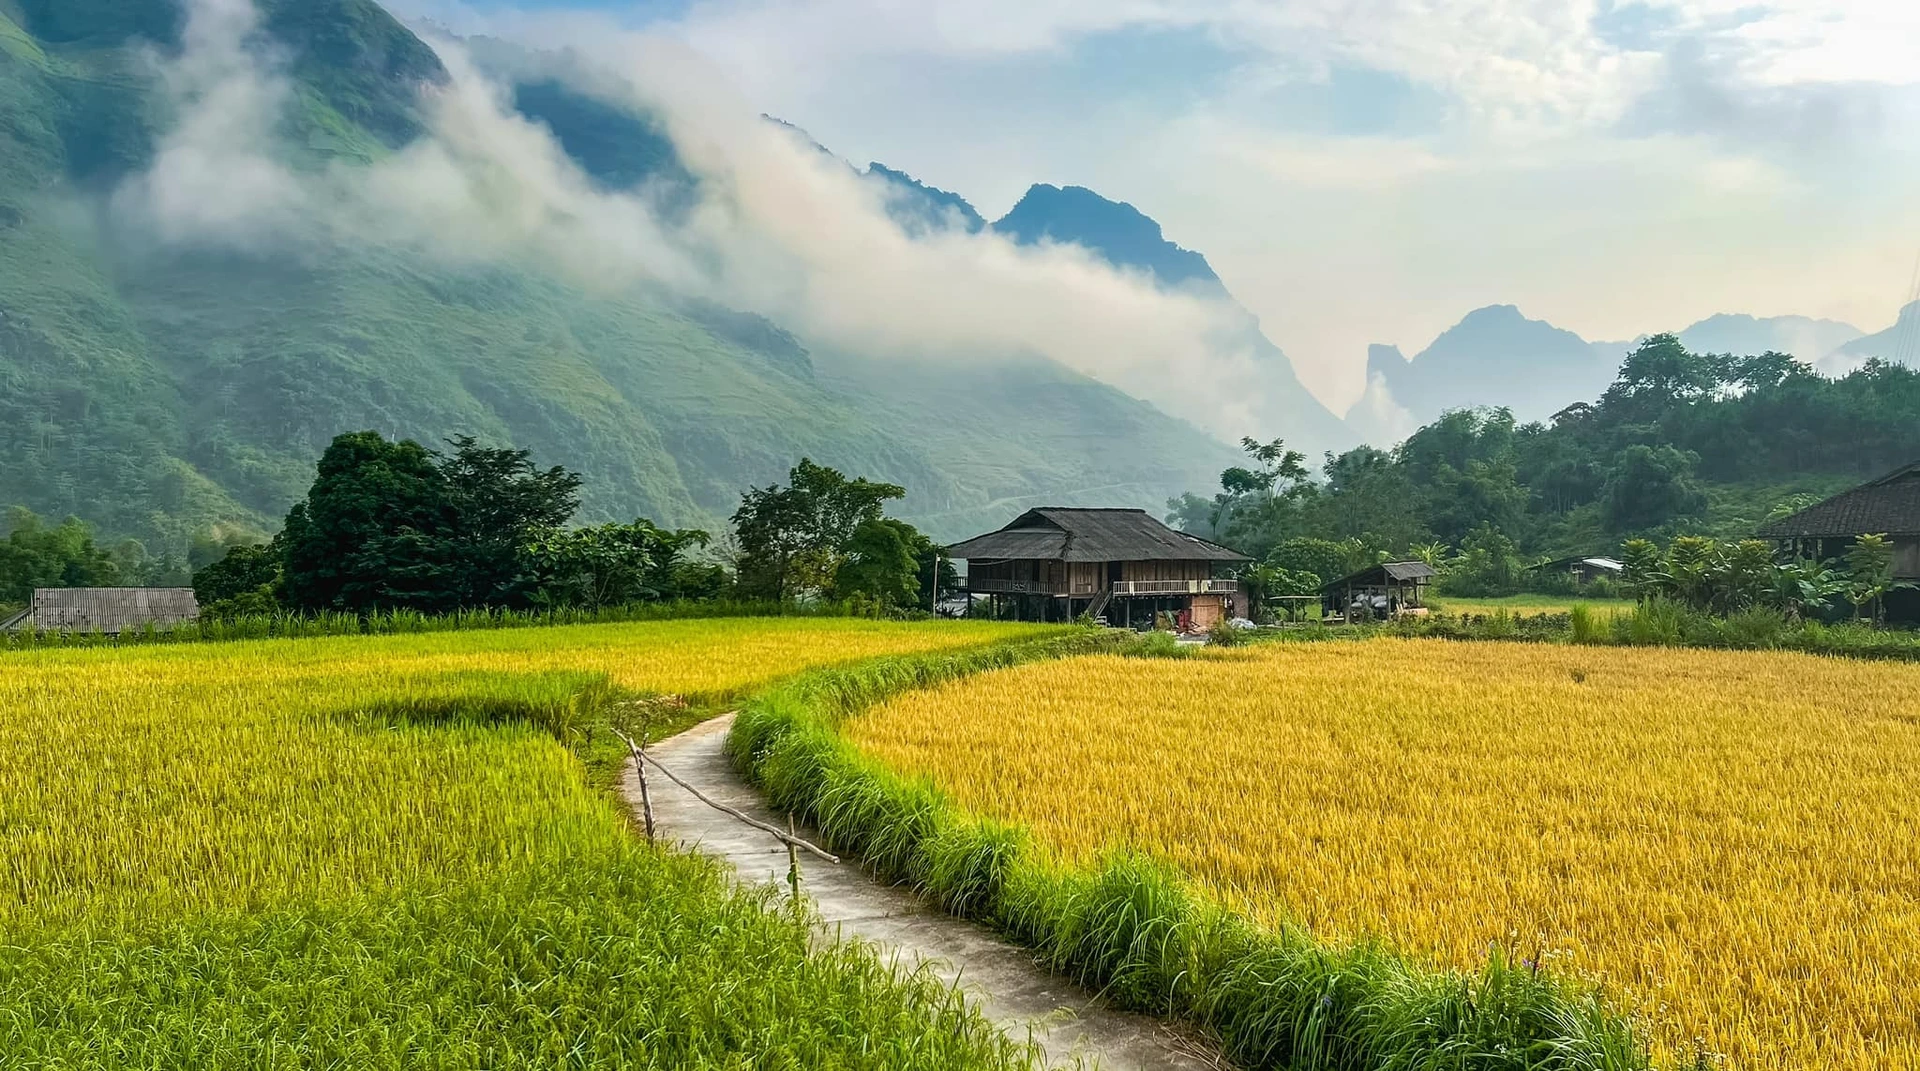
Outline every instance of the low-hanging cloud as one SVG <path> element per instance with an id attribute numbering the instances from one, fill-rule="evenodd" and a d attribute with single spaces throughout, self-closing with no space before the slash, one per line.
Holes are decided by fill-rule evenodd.
<path id="1" fill-rule="evenodd" d="M 995 234 L 954 231 L 910 236 L 886 213 L 887 188 L 760 116 L 720 88 L 725 82 L 683 45 L 642 34 L 610 36 L 582 58 L 600 68 L 597 90 L 658 117 L 700 187 L 692 209 L 667 213 L 650 191 L 608 191 L 583 174 L 543 126 L 524 120 L 454 40 L 433 41 L 451 77 L 442 86 L 424 87 L 427 135 L 376 162 L 297 167 L 275 133 L 291 92 L 280 58 L 261 41 L 251 0 L 189 0 L 183 50 L 161 64 L 181 117 L 160 143 L 153 166 L 118 192 L 116 211 L 167 242 L 251 249 L 373 243 L 456 262 L 533 261 L 591 289 L 654 287 L 763 314 L 818 343 L 867 356 L 903 360 L 983 361 L 1040 356 L 1092 376 L 1227 436 L 1279 432 L 1287 401 L 1276 397 L 1247 316 L 1230 302 L 1163 291 L 1143 276 L 1118 271 L 1075 246 L 1021 247 Z"/>

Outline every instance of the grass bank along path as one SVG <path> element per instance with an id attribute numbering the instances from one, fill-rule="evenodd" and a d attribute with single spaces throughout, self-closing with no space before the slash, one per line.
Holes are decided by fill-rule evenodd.
<path id="1" fill-rule="evenodd" d="M 978 924 L 949 915 L 904 888 L 878 881 L 850 858 L 836 865 L 799 853 L 803 897 L 818 914 L 823 935 L 830 940 L 853 938 L 872 943 L 884 958 L 929 967 L 945 982 L 959 985 L 985 1016 L 1010 1037 L 1036 1041 L 1052 1063 L 1078 1058 L 1103 1071 L 1198 1071 L 1219 1066 L 1217 1056 L 1153 1018 L 1115 1011 L 1098 998 L 1037 964 L 1031 954 L 998 938 Z M 789 856 L 781 841 L 699 801 L 688 791 L 654 771 L 647 783 L 659 834 L 725 863 L 741 881 L 772 891 L 788 881 Z M 732 718 L 710 720 L 648 751 L 711 799 L 781 828 L 786 822 L 736 772 L 724 753 L 724 737 Z M 637 772 L 631 765 L 622 788 L 637 813 L 641 803 Z M 817 838 L 817 832 L 803 826 L 800 836 Z"/>
<path id="2" fill-rule="evenodd" d="M 1018 781 L 973 784 L 958 806 L 935 779 L 900 772 L 856 749 L 841 733 L 889 698 L 901 706 L 970 692 L 970 678 L 1031 680 L 1052 711 L 1003 695 L 993 710 L 950 701 L 939 712 L 940 723 L 988 754 L 1000 749 L 999 737 L 971 735 L 973 722 L 1025 722 L 1041 714 L 1098 725 L 1099 747 L 1078 748 L 1075 731 L 1040 721 L 1020 741 L 1024 760 L 1063 786 L 1105 782 L 1118 769 L 1147 770 L 1161 783 L 1175 769 L 1137 730 L 1158 716 L 1145 691 L 1076 678 L 1053 690 L 1038 683 L 1091 662 L 1134 666 L 1144 680 L 1177 665 L 1178 644 L 1123 641 L 1089 631 L 1025 644 L 940 655 L 906 656 L 805 675 L 745 701 L 727 738 L 728 755 L 778 810 L 810 817 L 835 848 L 857 854 L 883 876 L 909 885 L 953 914 L 988 922 L 1054 968 L 1099 991 L 1118 1007 L 1175 1018 L 1203 1029 L 1235 1064 L 1262 1071 L 1342 1071 L 1378 1067 L 1416 1071 L 1647 1071 L 1647 1054 L 1627 1023 L 1588 988 L 1498 957 L 1464 973 L 1439 970 L 1383 946 L 1336 943 L 1295 927 L 1268 930 L 1210 900 L 1165 861 L 1123 848 L 1087 859 L 1065 857 L 1024 826 L 995 817 L 1022 803 Z M 1153 813 L 1130 800 L 1106 837 L 1122 842 L 1127 828 L 1152 825 Z M 1231 816 L 1238 799 L 1175 801 L 1186 809 Z M 1127 656 L 1045 661 L 1096 649 Z M 1208 746 L 1203 724 L 1182 727 L 1199 746 Z M 1083 823 L 1068 807 L 1055 813 L 1062 825 Z"/>
<path id="3" fill-rule="evenodd" d="M 1005 626 L 756 619 L 0 655 L 0 1066 L 10 1068 L 625 1068 L 632 1067 L 1017 1069 L 1030 1060 L 929 977 L 900 979 L 858 949 L 813 950 L 808 930 L 733 892 L 707 861 L 647 847 L 580 757 L 609 740 L 591 736 L 614 689 L 727 696 L 807 667 L 895 652 L 965 648 L 1019 633 Z"/>
<path id="4" fill-rule="evenodd" d="M 1669 1063 L 1683 1062 L 1697 1037 L 1736 1068 L 1911 1071 L 1920 1065 L 1920 668 L 1792 654 L 1378 640 L 1267 646 L 1174 662 L 1094 657 L 1015 667 L 901 696 L 846 725 L 853 742 L 890 768 L 927 777 L 975 813 L 1021 824 L 1061 859 L 1085 862 L 1122 843 L 1174 864 L 1226 903 L 1272 924 L 1300 926 L 1337 943 L 1373 936 L 1428 964 L 1472 969 L 1495 945 L 1601 988 L 1639 1015 Z"/>

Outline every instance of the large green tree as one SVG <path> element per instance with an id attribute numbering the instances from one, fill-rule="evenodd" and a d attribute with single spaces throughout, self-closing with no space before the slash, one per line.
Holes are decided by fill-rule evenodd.
<path id="1" fill-rule="evenodd" d="M 1604 487 L 1604 519 L 1610 531 L 1623 534 L 1655 528 L 1685 518 L 1697 516 L 1706 506 L 1705 496 L 1692 479 L 1698 456 L 1667 445 L 1657 446 L 1633 445 L 1621 453 Z"/>
<path id="2" fill-rule="evenodd" d="M 688 554 L 709 544 L 711 537 L 705 530 L 663 530 L 643 518 L 627 524 L 612 524 L 552 531 L 525 548 L 533 575 L 533 600 L 537 605 L 595 607 L 708 596 L 714 593 L 710 573 L 691 564 Z"/>
<path id="3" fill-rule="evenodd" d="M 904 487 L 852 477 L 804 458 L 790 472 L 788 485 L 748 489 L 733 517 L 739 586 L 746 595 L 780 601 L 830 590 L 850 539 L 862 525 L 883 518 L 885 502 L 905 497 Z"/>
<path id="4" fill-rule="evenodd" d="M 444 456 L 409 440 L 390 442 L 373 431 L 339 435 L 320 458 L 316 480 L 305 498 L 290 511 L 283 533 L 285 598 L 296 609 L 360 612 L 399 607 L 438 612 L 464 607 L 525 603 L 532 578 L 523 572 L 522 550 L 571 516 L 577 504 L 578 476 L 561 469 L 537 470 L 526 451 L 487 449 L 466 438 L 452 440 L 453 452 Z"/>
<path id="5" fill-rule="evenodd" d="M 833 591 L 840 598 L 860 597 L 887 608 L 907 608 L 919 603 L 922 587 L 919 577 L 920 565 L 914 546 L 914 537 L 920 534 L 905 522 L 883 518 L 862 523 L 841 549 L 841 559 L 835 574 Z"/>
<path id="6" fill-rule="evenodd" d="M 280 583 L 283 557 L 278 543 L 233 546 L 222 557 L 193 573 L 192 583 L 198 602 L 204 611 L 249 596 L 258 596 L 251 603 L 269 605 L 278 601 L 277 587 Z"/>

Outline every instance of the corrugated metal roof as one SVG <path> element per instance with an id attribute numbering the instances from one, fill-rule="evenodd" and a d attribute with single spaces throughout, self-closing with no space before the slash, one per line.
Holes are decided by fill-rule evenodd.
<path id="1" fill-rule="evenodd" d="M 52 630 L 116 632 L 141 628 L 150 624 L 163 627 L 197 620 L 199 609 L 192 588 L 67 588 L 63 589 L 36 589 L 28 616 L 16 626 Z"/>
<path id="2" fill-rule="evenodd" d="M 1618 560 L 1603 556 L 1576 556 L 1551 560 L 1531 567 L 1532 572 L 1553 569 L 1568 569 L 1582 565 L 1613 572 L 1618 572 L 1624 570 L 1624 565 Z"/>
<path id="3" fill-rule="evenodd" d="M 1790 516 L 1761 527 L 1757 535 L 1765 539 L 1836 538 L 1872 534 L 1920 535 L 1920 463 L 1916 463 L 1835 496 Z"/>
<path id="4" fill-rule="evenodd" d="M 950 546 L 949 553 L 955 558 L 972 561 L 1011 559 L 1080 562 L 1142 561 L 1146 560 L 1247 562 L 1253 559 L 1213 542 L 1173 530 L 1141 509 L 1097 509 L 1050 507 L 1030 510 L 1002 529 Z"/>

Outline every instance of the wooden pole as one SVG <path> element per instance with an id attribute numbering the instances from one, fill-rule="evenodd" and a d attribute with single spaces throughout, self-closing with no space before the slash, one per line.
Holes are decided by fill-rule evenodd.
<path id="1" fill-rule="evenodd" d="M 796 821 L 793 814 L 789 811 L 788 818 L 789 835 L 786 844 L 789 861 L 788 881 L 790 888 L 792 900 L 797 909 L 800 900 L 800 886 L 801 874 L 795 845 L 798 841 Z"/>
<path id="2" fill-rule="evenodd" d="M 742 822 L 773 836 L 789 846 L 803 849 L 828 862 L 839 864 L 840 858 L 773 825 L 757 820 L 736 809 L 711 799 L 650 755 L 644 754 L 630 737 L 614 730 L 628 746 L 637 761 L 651 764 L 662 774 L 708 806 L 731 816 Z"/>
<path id="3" fill-rule="evenodd" d="M 642 806 L 645 831 L 649 844 L 656 840 L 656 828 L 650 800 L 650 795 L 646 772 L 645 749 L 648 743 L 649 731 L 644 729 L 636 752 L 639 757 L 636 766 Z"/>

